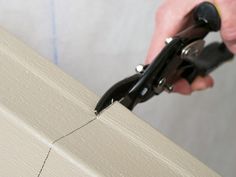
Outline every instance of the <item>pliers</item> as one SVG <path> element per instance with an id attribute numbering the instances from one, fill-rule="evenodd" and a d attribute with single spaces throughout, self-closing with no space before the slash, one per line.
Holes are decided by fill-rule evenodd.
<path id="1" fill-rule="evenodd" d="M 138 104 L 147 101 L 155 95 L 158 95 L 165 91 L 171 92 L 175 83 L 182 78 L 186 79 L 191 84 L 197 76 L 205 76 L 223 63 L 232 59 L 233 59 L 233 55 L 227 48 L 224 43 L 216 42 L 210 44 L 204 47 L 204 39 L 209 32 L 215 32 L 220 30 L 221 24 L 221 19 L 215 6 L 209 2 L 203 2 L 194 8 L 190 13 L 189 22 L 189 26 L 173 37 L 166 39 L 166 45 L 162 50 L 155 58 L 151 64 L 147 65 L 139 65 L 136 67 L 137 73 L 120 81 L 111 87 L 102 97 L 97 104 L 95 109 L 95 113 L 98 114 L 103 110 L 117 100 L 126 107 L 131 110 Z"/>

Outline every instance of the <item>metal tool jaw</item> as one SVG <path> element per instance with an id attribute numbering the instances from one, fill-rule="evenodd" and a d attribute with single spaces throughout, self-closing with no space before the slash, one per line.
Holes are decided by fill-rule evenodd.
<path id="1" fill-rule="evenodd" d="M 164 91 L 171 92 L 176 81 L 182 78 L 186 79 L 191 84 L 197 76 L 204 76 L 216 68 L 223 63 L 233 58 L 233 55 L 223 43 L 214 42 L 205 47 L 204 46 L 204 39 L 209 32 L 219 30 L 221 25 L 221 21 L 218 13 L 214 5 L 208 2 L 203 2 L 192 10 L 189 15 L 189 26 L 175 36 L 166 40 L 166 45 L 162 50 L 155 58 L 151 64 L 147 65 L 138 65 L 136 68 L 137 73 L 120 81 L 111 87 L 102 97 L 97 104 L 95 109 L 95 113 L 98 114 L 104 109 L 110 105 L 115 101 L 118 101 L 126 107 L 131 110 L 139 103 L 145 102 L 155 95 L 158 95 Z"/>

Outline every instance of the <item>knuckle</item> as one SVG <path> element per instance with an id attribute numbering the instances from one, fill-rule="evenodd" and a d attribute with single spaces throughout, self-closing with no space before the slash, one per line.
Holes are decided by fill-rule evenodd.
<path id="1" fill-rule="evenodd" d="M 236 39 L 236 24 L 232 23 L 232 21 L 226 21 L 225 23 L 224 21 L 221 32 L 222 36 L 225 41 L 235 41 Z"/>
<path id="2" fill-rule="evenodd" d="M 227 46 L 230 50 L 231 52 L 236 53 L 236 24 L 233 24 L 232 21 L 225 21 L 222 26 L 221 33 L 223 41 L 225 42 Z"/>

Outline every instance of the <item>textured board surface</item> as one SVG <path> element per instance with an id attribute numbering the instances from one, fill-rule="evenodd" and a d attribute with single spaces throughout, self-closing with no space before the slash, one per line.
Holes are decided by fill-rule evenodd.
<path id="1" fill-rule="evenodd" d="M 163 136 L 154 129 L 139 119 L 131 112 L 126 109 L 120 104 L 116 103 L 96 117 L 94 113 L 94 108 L 98 98 L 75 80 L 65 74 L 60 70 L 35 53 L 30 49 L 3 30 L 0 30 L 0 114 L 0 127 L 1 131 L 0 140 L 0 154 L 3 154 L 0 159 L 0 176 L 20 176 L 29 177 L 36 176 L 41 177 L 72 176 L 102 176 L 106 177 L 115 176 L 141 176 L 139 177 L 148 176 L 174 177 L 189 176 L 200 177 L 204 176 L 213 177 L 220 177 L 217 174 Z"/>

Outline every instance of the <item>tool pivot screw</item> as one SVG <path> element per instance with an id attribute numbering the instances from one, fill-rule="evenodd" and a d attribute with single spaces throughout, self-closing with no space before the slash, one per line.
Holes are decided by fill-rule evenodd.
<path id="1" fill-rule="evenodd" d="M 144 65 L 140 64 L 136 66 L 135 71 L 138 73 L 143 73 L 144 71 Z"/>
<path id="2" fill-rule="evenodd" d="M 166 45 L 170 43 L 172 40 L 173 42 L 173 38 L 170 37 L 166 39 L 165 42 Z"/>

